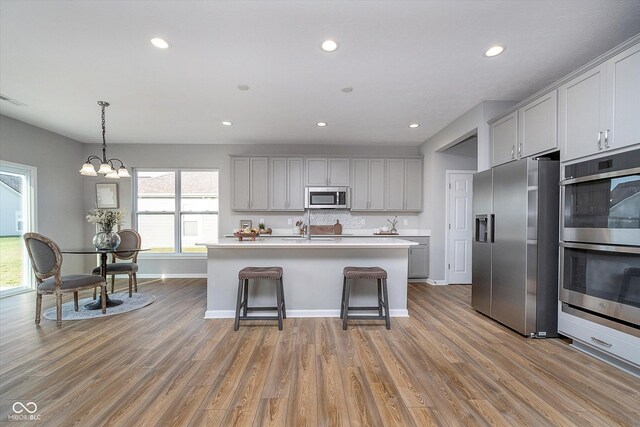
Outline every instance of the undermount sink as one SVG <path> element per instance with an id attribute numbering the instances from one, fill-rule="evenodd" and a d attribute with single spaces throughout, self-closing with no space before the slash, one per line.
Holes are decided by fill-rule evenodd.
<path id="1" fill-rule="evenodd" d="M 287 241 L 297 240 L 301 240 L 304 238 L 301 236 L 299 237 L 286 237 L 281 239 Z"/>
<path id="2" fill-rule="evenodd" d="M 331 241 L 335 240 L 334 238 L 330 237 L 312 237 L 311 240 Z"/>

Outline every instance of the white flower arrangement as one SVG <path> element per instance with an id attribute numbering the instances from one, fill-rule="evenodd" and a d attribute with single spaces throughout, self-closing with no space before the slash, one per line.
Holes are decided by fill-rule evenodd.
<path id="1" fill-rule="evenodd" d="M 102 232 L 108 233 L 112 232 L 115 226 L 120 225 L 124 223 L 126 213 L 124 209 L 115 209 L 115 210 L 96 208 L 92 208 L 86 217 L 87 221 L 93 224 L 97 224 Z"/>

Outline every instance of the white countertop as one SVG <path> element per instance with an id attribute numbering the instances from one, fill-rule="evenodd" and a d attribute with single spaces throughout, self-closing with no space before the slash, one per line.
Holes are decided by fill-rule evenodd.
<path id="1" fill-rule="evenodd" d="M 374 235 L 375 229 L 343 229 L 343 235 L 324 235 L 333 237 L 340 236 L 347 238 L 352 238 L 357 237 L 368 238 L 373 237 L 380 238 L 399 237 L 397 238 L 408 237 L 431 237 L 431 231 L 427 229 L 398 229 L 398 236 L 382 235 Z M 290 237 L 294 236 L 291 229 L 274 229 L 272 235 L 261 235 L 261 237 L 274 238 Z M 233 237 L 233 234 L 227 234 L 223 237 Z"/>
<path id="2" fill-rule="evenodd" d="M 258 236 L 254 242 L 249 238 L 244 238 L 241 242 L 236 238 L 223 238 L 216 242 L 197 243 L 203 245 L 209 248 L 292 248 L 298 249 L 307 248 L 405 248 L 419 244 L 396 237 L 380 237 L 373 239 L 366 237 L 314 237 L 310 240 L 302 238 L 290 237 L 275 237 L 268 238 Z"/>

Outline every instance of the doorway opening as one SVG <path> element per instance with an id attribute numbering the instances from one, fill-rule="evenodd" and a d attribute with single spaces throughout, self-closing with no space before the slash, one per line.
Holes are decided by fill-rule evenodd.
<path id="1" fill-rule="evenodd" d="M 0 161 L 0 297 L 32 290 L 34 285 L 29 259 L 23 242 L 22 235 L 35 230 L 35 204 L 36 168 L 29 166 L 4 161 Z"/>
<path id="2" fill-rule="evenodd" d="M 445 283 L 450 284 L 472 284 L 471 270 L 472 266 L 472 234 L 473 230 L 472 215 L 473 175 L 477 169 L 477 135 L 473 134 L 442 152 L 441 156 L 446 156 L 445 185 L 445 252 L 444 257 Z"/>

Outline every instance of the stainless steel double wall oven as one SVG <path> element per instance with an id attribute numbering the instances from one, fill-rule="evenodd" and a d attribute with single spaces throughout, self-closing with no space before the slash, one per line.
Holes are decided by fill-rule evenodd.
<path id="1" fill-rule="evenodd" d="M 617 322 L 628 327 L 640 328 L 640 150 L 636 150 L 569 165 L 564 168 L 564 178 L 561 182 L 562 194 L 561 258 L 560 271 L 560 296 L 564 309 L 575 313 L 576 309 L 590 315 L 600 316 L 605 322 Z"/>

